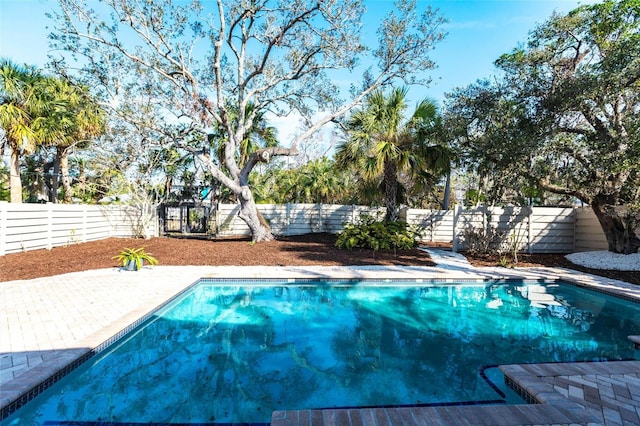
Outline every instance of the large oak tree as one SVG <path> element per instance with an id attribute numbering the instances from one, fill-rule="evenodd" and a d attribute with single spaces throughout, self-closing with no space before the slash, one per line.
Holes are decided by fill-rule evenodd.
<path id="1" fill-rule="evenodd" d="M 135 99 L 138 94 L 154 95 L 156 113 L 164 117 L 166 127 L 172 127 L 173 140 L 183 149 L 191 150 L 215 178 L 232 191 L 241 204 L 239 216 L 248 224 L 255 241 L 272 239 L 269 230 L 260 223 L 249 182 L 249 175 L 256 165 L 277 156 L 295 155 L 301 142 L 329 123 L 344 115 L 375 89 L 400 81 L 405 84 L 428 83 L 428 78 L 415 78 L 435 66 L 427 54 L 443 36 L 441 29 L 442 18 L 428 7 L 420 13 L 414 0 L 399 0 L 393 12 L 380 21 L 377 48 L 364 46 L 361 36 L 364 8 L 361 0 L 223 0 L 185 3 L 166 0 L 106 0 L 100 1 L 60 0 L 60 13 L 56 14 L 58 25 L 53 35 L 53 45 L 77 58 L 93 86 L 114 109 Z M 270 146 L 255 150 L 245 159 L 240 157 L 240 148 L 256 119 L 267 112 L 274 115 L 300 114 L 307 128 L 285 146 Z M 185 144 L 187 133 L 200 133 L 206 137 L 213 128 L 225 130 L 226 138 L 222 162 L 199 146 Z M 360 82 L 343 92 L 335 82 L 345 78 Z M 57 56 L 57 65 L 68 66 L 70 61 Z"/>
<path id="2" fill-rule="evenodd" d="M 527 185 L 578 199 L 591 205 L 606 235 L 610 251 L 634 254 L 640 246 L 640 19 L 640 2 L 636 0 L 622 0 L 580 7 L 564 16 L 555 15 L 531 32 L 528 43 L 499 58 L 496 64 L 503 73 L 493 81 L 486 80 L 456 91 L 449 97 L 448 122 L 458 139 L 459 147 L 467 161 L 483 175 L 490 175 L 493 181 L 513 183 L 522 178 Z"/>

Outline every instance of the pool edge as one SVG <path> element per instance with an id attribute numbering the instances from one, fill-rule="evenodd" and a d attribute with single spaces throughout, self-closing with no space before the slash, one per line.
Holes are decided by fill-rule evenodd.
<path id="1" fill-rule="evenodd" d="M 311 279 L 348 278 L 364 280 L 371 279 L 387 279 L 380 274 L 389 272 L 390 279 L 409 280 L 418 279 L 448 283 L 456 281 L 477 282 L 481 280 L 562 280 L 580 286 L 636 302 L 640 302 L 640 287 L 620 281 L 560 268 L 517 268 L 513 269 L 495 268 L 472 268 L 464 272 L 456 270 L 444 271 L 439 268 L 383 267 L 327 267 L 323 268 L 263 267 L 262 272 L 266 269 L 276 270 L 283 274 L 297 272 L 301 277 Z M 0 420 L 3 420 L 65 375 L 81 364 L 106 348 L 129 331 L 148 319 L 153 313 L 184 293 L 202 280 L 221 278 L 216 276 L 219 271 L 214 268 L 213 273 L 205 274 L 182 288 L 167 299 L 151 308 L 141 308 L 125 315 L 112 323 L 110 327 L 104 328 L 76 342 L 75 348 L 60 349 L 70 353 L 69 361 L 64 366 L 54 365 L 57 369 L 43 379 L 37 375 L 37 384 L 14 386 L 15 381 L 24 381 L 26 372 L 3 384 L 1 394 Z M 6 386 L 16 389 L 21 389 L 20 393 L 12 396 L 5 395 Z M 101 343 L 93 347 L 86 342 L 95 342 L 99 336 Z M 255 273 L 246 274 L 247 279 L 256 279 Z M 241 273 L 244 268 L 236 268 L 236 273 Z M 113 335 L 114 327 L 119 327 L 119 331 Z M 431 276 L 428 278 L 415 278 L 417 276 Z"/>

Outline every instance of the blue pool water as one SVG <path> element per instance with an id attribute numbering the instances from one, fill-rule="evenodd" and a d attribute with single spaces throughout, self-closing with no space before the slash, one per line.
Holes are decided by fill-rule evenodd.
<path id="1" fill-rule="evenodd" d="M 467 283 L 451 285 L 416 283 L 319 283 L 301 285 L 269 282 L 230 284 L 210 281 L 198 284 L 109 348 L 79 367 L 4 421 L 6 425 L 43 424 L 78 424 L 72 422 L 129 422 L 202 423 L 269 422 L 273 410 L 360 406 L 417 405 L 478 402 L 505 403 L 505 394 L 497 388 L 503 385 L 490 367 L 500 364 L 566 361 L 601 361 L 633 358 L 635 350 L 625 336 L 640 333 L 640 311 L 637 304 L 565 284 L 516 282 Z"/>

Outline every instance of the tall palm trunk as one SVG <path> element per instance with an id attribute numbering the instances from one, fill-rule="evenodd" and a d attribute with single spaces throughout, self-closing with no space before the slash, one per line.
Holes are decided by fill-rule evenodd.
<path id="1" fill-rule="evenodd" d="M 451 187 L 451 172 L 448 172 L 446 178 L 445 188 L 444 192 L 443 207 L 444 210 L 449 210 L 450 205 Z"/>
<path id="2" fill-rule="evenodd" d="M 83 199 L 86 195 L 86 173 L 85 166 L 83 161 L 82 160 L 79 164 L 78 181 L 77 187 L 78 193 Z"/>
<path id="3" fill-rule="evenodd" d="M 48 197 L 49 198 L 49 202 L 53 203 L 57 203 L 58 195 L 58 191 L 60 180 L 60 160 L 59 155 L 57 150 L 56 155 L 53 162 L 53 170 L 51 178 L 51 184 Z"/>
<path id="4" fill-rule="evenodd" d="M 57 151 L 59 159 L 60 169 L 60 174 L 63 190 L 64 192 L 63 197 L 64 203 L 70 204 L 72 201 L 72 194 L 71 179 L 69 173 L 69 151 L 67 147 L 58 147 Z"/>
<path id="5" fill-rule="evenodd" d="M 19 160 L 19 151 L 16 147 L 9 144 L 11 153 L 10 156 L 10 177 L 9 181 L 10 187 L 10 201 L 13 203 L 22 203 L 22 184 L 20 175 Z"/>
<path id="6" fill-rule="evenodd" d="M 56 149 L 56 154 L 53 165 L 53 170 L 52 183 L 49 197 L 49 201 L 53 203 L 57 203 L 60 184 L 62 184 L 63 192 L 63 202 L 69 204 L 72 202 L 72 195 L 71 180 L 69 174 L 69 170 L 68 155 L 69 157 L 68 147 L 58 146 Z"/>
<path id="7" fill-rule="evenodd" d="M 387 160 L 384 164 L 384 181 L 386 204 L 386 221 L 396 221 L 398 218 L 397 195 L 398 190 L 397 169 L 395 162 Z"/>

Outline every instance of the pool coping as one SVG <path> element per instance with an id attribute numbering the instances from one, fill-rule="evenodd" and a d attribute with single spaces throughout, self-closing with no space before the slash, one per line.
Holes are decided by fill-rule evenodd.
<path id="1" fill-rule="evenodd" d="M 134 285 L 142 280 L 169 280 L 173 283 L 168 289 L 145 300 L 136 308 L 117 318 L 113 318 L 109 324 L 75 341 L 73 345 L 49 351 L 41 363 L 16 374 L 13 379 L 2 383 L 0 390 L 0 420 L 5 418 L 75 367 L 103 349 L 120 336 L 144 320 L 153 312 L 201 279 L 231 278 L 242 279 L 346 279 L 401 280 L 438 281 L 446 284 L 458 281 L 475 282 L 487 280 L 564 280 L 574 284 L 621 297 L 628 300 L 640 302 L 640 286 L 562 268 L 483 268 L 463 267 L 457 268 L 383 266 L 283 267 L 160 267 L 148 268 L 139 274 L 124 276 Z M 89 271 L 39 279 L 0 283 L 0 293 L 12 285 L 45 285 L 41 289 L 47 290 L 47 282 L 57 279 L 70 282 L 87 280 L 86 274 L 95 281 L 103 278 L 106 282 L 115 274 L 122 278 L 122 272 L 114 267 L 106 270 Z M 13 353 L 2 350 L 3 361 L 0 370 L 16 366 L 6 364 L 4 357 Z"/>
<path id="2" fill-rule="evenodd" d="M 530 404 L 434 406 L 430 407 L 398 407 L 277 411 L 272 414 L 271 426 L 390 425 L 452 425 L 499 426 L 522 425 L 626 425 L 640 424 L 640 361 L 613 361 L 609 362 L 518 364 L 501 366 L 507 382 L 529 400 Z M 622 384 L 626 379 L 630 382 L 627 389 Z M 634 389 L 630 399 L 629 388 Z"/>

